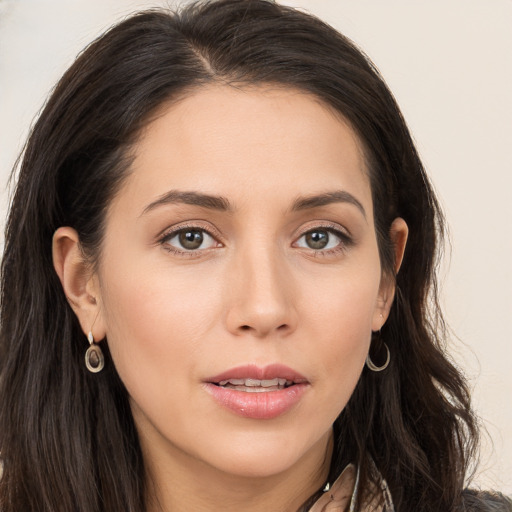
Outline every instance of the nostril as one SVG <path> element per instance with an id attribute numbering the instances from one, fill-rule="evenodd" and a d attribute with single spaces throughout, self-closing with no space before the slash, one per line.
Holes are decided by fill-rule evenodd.
<path id="1" fill-rule="evenodd" d="M 242 331 L 248 331 L 255 330 L 255 331 L 257 330 L 249 325 L 242 325 L 238 328 Z M 290 326 L 286 323 L 280 325 L 275 329 L 278 331 L 284 331 L 288 329 L 289 327 Z"/>

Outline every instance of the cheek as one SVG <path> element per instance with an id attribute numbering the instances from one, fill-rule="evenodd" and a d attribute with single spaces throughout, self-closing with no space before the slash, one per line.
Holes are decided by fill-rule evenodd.
<path id="1" fill-rule="evenodd" d="M 108 283 L 102 291 L 109 347 L 118 372 L 132 395 L 137 393 L 137 388 L 147 388 L 157 378 L 164 382 L 175 382 L 177 374 L 185 367 L 194 372 L 194 356 L 200 348 L 200 342 L 212 328 L 214 319 L 218 317 L 218 303 L 215 299 L 215 285 L 194 279 L 193 275 L 178 272 L 161 265 L 134 265 L 113 259 L 118 264 L 104 269 L 104 273 L 108 275 Z"/>
<path id="2" fill-rule="evenodd" d="M 374 272 L 366 270 L 345 275 L 336 282 L 326 280 L 321 292 L 309 298 L 307 307 L 302 308 L 306 315 L 309 328 L 309 339 L 313 340 L 316 353 L 317 374 L 321 377 L 318 384 L 321 388 L 322 405 L 339 415 L 349 399 L 356 385 L 362 370 L 371 341 L 372 323 L 378 298 L 380 275 L 380 271 L 377 266 Z"/>
<path id="3" fill-rule="evenodd" d="M 378 299 L 380 280 L 380 270 L 377 259 L 377 264 L 369 265 L 362 261 L 357 265 L 345 270 L 318 278 L 308 288 L 316 291 L 312 293 L 303 293 L 303 305 L 301 309 L 308 313 L 310 326 L 318 328 L 319 339 L 340 339 L 342 345 L 356 343 L 363 334 L 365 338 L 370 336 Z"/>

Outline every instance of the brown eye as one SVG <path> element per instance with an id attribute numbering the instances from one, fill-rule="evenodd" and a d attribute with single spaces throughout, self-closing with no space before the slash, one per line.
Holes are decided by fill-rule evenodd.
<path id="1" fill-rule="evenodd" d="M 178 239 L 181 245 L 184 249 L 191 250 L 199 249 L 203 242 L 204 238 L 203 233 L 197 230 L 186 230 L 188 231 L 183 231 L 178 234 Z"/>
<path id="2" fill-rule="evenodd" d="M 169 234 L 162 239 L 162 243 L 182 252 L 205 250 L 216 246 L 216 240 L 206 231 L 199 228 L 186 228 L 184 229 L 180 229 Z"/>
<path id="3" fill-rule="evenodd" d="M 296 247 L 303 248 L 315 251 L 334 251 L 337 249 L 342 249 L 352 245 L 353 242 L 349 236 L 341 231 L 333 228 L 325 228 L 320 226 L 320 227 L 308 231 L 298 238 L 294 245 Z"/>
<path id="4" fill-rule="evenodd" d="M 328 245 L 329 241 L 329 232 L 325 230 L 316 230 L 308 232 L 304 235 L 305 239 L 305 242 L 308 247 L 312 249 L 319 250 L 324 249 Z"/>

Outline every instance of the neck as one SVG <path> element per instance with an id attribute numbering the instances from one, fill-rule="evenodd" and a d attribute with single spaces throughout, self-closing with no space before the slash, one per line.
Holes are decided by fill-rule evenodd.
<path id="1" fill-rule="evenodd" d="M 148 512 L 175 512 L 192 509 L 196 512 L 211 512 L 221 510 L 225 512 L 269 512 L 297 512 L 305 501 L 323 486 L 327 479 L 332 451 L 332 435 L 329 431 L 295 465 L 280 473 L 261 476 L 240 475 L 223 472 L 172 447 L 160 453 L 158 458 L 145 454 L 149 485 Z"/>

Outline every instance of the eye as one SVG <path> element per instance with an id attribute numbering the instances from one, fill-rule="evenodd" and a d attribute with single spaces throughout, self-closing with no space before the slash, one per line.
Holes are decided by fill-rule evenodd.
<path id="1" fill-rule="evenodd" d="M 204 230 L 199 228 L 184 228 L 166 235 L 162 241 L 164 243 L 171 246 L 179 251 L 192 251 L 208 249 L 216 246 L 217 244 L 216 240 Z"/>
<path id="2" fill-rule="evenodd" d="M 344 242 L 346 238 L 343 234 L 331 229 L 321 228 L 315 228 L 303 234 L 296 243 L 296 246 L 319 251 L 334 249 Z"/>

